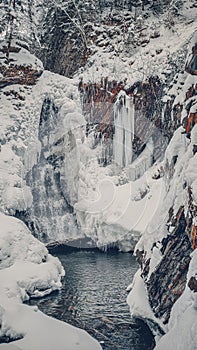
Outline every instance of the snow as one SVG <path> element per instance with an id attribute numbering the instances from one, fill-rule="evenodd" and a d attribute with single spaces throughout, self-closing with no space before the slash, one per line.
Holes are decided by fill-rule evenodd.
<path id="1" fill-rule="evenodd" d="M 79 349 L 84 350 L 101 349 L 100 345 L 84 331 L 71 326 L 60 321 L 49 317 L 40 312 L 36 308 L 28 307 L 25 305 L 16 305 L 14 312 L 12 310 L 7 312 L 4 321 L 3 327 L 7 328 L 7 333 L 12 334 L 13 330 L 18 334 L 24 334 L 24 338 L 13 343 L 17 345 L 22 350 L 51 350 L 55 348 L 59 350 L 67 349 L 70 350 L 75 350 Z M 20 318 L 14 314 L 20 312 Z M 9 329 L 10 323 L 12 330 Z"/>
<path id="2" fill-rule="evenodd" d="M 63 135 L 68 135 L 72 131 L 76 144 L 80 147 L 82 134 L 81 129 L 84 125 L 84 120 L 80 112 L 77 89 L 71 80 L 49 72 L 44 71 L 35 86 L 28 86 L 12 85 L 11 89 L 24 98 L 20 102 L 10 94 L 10 87 L 5 87 L 1 96 L 0 105 L 0 135 L 1 139 L 0 160 L 0 251 L 0 336 L 9 336 L 14 339 L 22 336 L 22 339 L 14 341 L 10 344 L 0 344 L 0 348 L 4 349 L 47 350 L 53 349 L 84 350 L 101 349 L 100 345 L 84 331 L 57 320 L 50 318 L 42 313 L 35 307 L 31 307 L 22 303 L 32 297 L 41 297 L 61 288 L 61 279 L 64 275 L 64 271 L 58 259 L 50 255 L 44 245 L 34 238 L 23 222 L 4 214 L 14 215 L 18 211 L 24 211 L 32 209 L 32 198 L 31 188 L 26 183 L 26 174 L 39 162 L 41 151 L 41 144 L 38 139 L 39 123 L 43 100 L 48 96 L 53 100 L 61 112 L 61 122 L 58 135 L 52 135 L 51 142 L 55 142 Z M 13 57 L 17 64 L 30 64 L 34 68 L 41 68 L 38 60 L 27 52 L 22 49 L 21 56 Z M 66 175 L 73 181 L 73 169 L 77 164 L 77 155 L 67 152 L 70 145 L 64 144 L 67 162 L 70 161 L 70 168 L 65 170 L 70 172 Z M 58 221 L 57 233 L 59 227 L 65 236 L 65 224 L 69 223 L 73 232 L 74 222 L 70 218 L 69 214 L 65 213 Z M 55 231 L 53 231 L 53 240 L 55 240 Z M 75 192 L 71 185 L 70 192 Z M 42 198 L 46 203 L 46 198 Z"/>
<path id="3" fill-rule="evenodd" d="M 196 350 L 197 338 L 197 331 L 196 333 L 197 325 L 197 312 L 195 307 L 189 307 L 184 313 L 181 319 L 177 325 L 176 327 L 175 327 L 171 330 L 167 334 L 162 337 L 158 344 L 155 348 L 155 350 L 167 350 L 165 349 L 174 350 L 186 350 L 184 349 Z"/>
<path id="4" fill-rule="evenodd" d="M 52 240 L 67 238 L 74 237 L 80 234 L 93 238 L 98 246 L 115 244 L 123 251 L 131 250 L 140 236 L 136 249 L 145 250 L 151 259 L 149 276 L 160 261 L 159 244 L 152 251 L 152 245 L 167 235 L 166 220 L 168 211 L 172 204 L 176 213 L 181 204 L 187 205 L 187 195 L 183 188 L 185 182 L 191 186 L 195 202 L 197 202 L 196 158 L 191 151 L 196 142 L 197 128 L 193 128 L 190 141 L 182 134 L 183 128 L 178 128 L 168 147 L 164 161 L 166 173 L 164 179 L 152 180 L 152 169 L 147 170 L 151 164 L 152 148 L 148 147 L 134 163 L 130 166 L 132 155 L 130 134 L 133 130 L 133 110 L 132 101 L 126 97 L 126 104 L 120 113 L 115 114 L 115 129 L 114 154 L 115 162 L 122 167 L 126 165 L 127 169 L 118 175 L 110 167 L 103 169 L 98 165 L 96 152 L 89 150 L 88 141 L 84 141 L 84 128 L 85 122 L 82 116 L 76 87 L 79 73 L 75 81 L 45 71 L 35 86 L 23 87 L 13 84 L 12 89 L 24 97 L 26 101 L 15 101 L 12 96 L 2 94 L 0 109 L 0 135 L 2 142 L 0 157 L 0 211 L 13 215 L 18 211 L 26 210 L 32 207 L 32 196 L 30 187 L 26 185 L 25 178 L 28 171 L 40 161 L 41 145 L 38 139 L 39 120 L 43 100 L 47 95 L 59 109 L 58 117 L 60 122 L 55 134 L 51 134 L 49 138 L 43 139 L 43 146 L 49 144 L 51 152 L 55 141 L 64 136 L 64 148 L 65 162 L 61 170 L 63 175 L 62 190 L 65 196 L 74 207 L 77 220 L 82 232 L 75 231 L 74 222 L 69 214 L 57 216 L 58 198 L 54 193 L 54 207 L 50 207 L 51 203 L 47 203 L 47 197 L 43 196 L 39 208 L 43 214 L 45 204 L 54 210 L 50 216 L 55 223 L 55 229 L 48 224 L 48 217 L 44 222 Z M 0 345 L 2 349 L 50 350 L 55 348 L 73 350 L 101 349 L 97 342 L 84 332 L 59 321 L 47 317 L 35 308 L 21 304 L 31 296 L 38 297 L 60 288 L 63 271 L 58 260 L 50 256 L 44 246 L 33 238 L 25 226 L 19 221 L 1 214 L 0 247 L 1 260 L 0 281 L 0 306 L 1 334 L 12 336 L 22 335 L 24 338 L 8 345 Z M 154 21 L 160 32 L 160 37 L 149 41 L 145 48 L 137 48 L 130 58 L 123 53 L 118 56 L 99 50 L 88 61 L 83 74 L 83 81 L 99 81 L 102 76 L 121 81 L 127 77 L 129 85 L 156 74 L 165 82 L 173 72 L 169 60 L 186 46 L 196 26 L 195 22 L 176 23 L 176 30 L 168 29 L 164 26 L 164 16 Z M 158 349 L 172 348 L 182 349 L 189 348 L 189 335 L 194 341 L 192 347 L 196 342 L 194 331 L 196 312 L 192 293 L 187 289 L 173 308 L 169 325 L 170 331 L 158 344 Z M 144 316 L 158 323 L 151 310 L 143 282 L 139 270 L 135 277 L 132 289 L 127 299 L 133 315 Z M 190 86 L 196 83 L 196 77 L 187 76 L 179 75 L 178 84 L 168 91 L 163 101 L 167 102 L 169 96 L 176 95 L 174 104 L 185 100 L 185 94 Z M 42 64 L 22 48 L 19 54 L 9 54 L 15 63 L 29 65 L 38 70 L 42 70 Z M 193 257 L 190 266 L 191 272 L 197 259 Z M 185 80 L 184 86 L 179 94 L 179 84 Z M 185 15 L 195 18 L 195 14 L 185 11 Z M 130 118 L 126 118 L 127 110 L 131 112 Z M 7 87 L 2 91 L 9 92 L 11 87 Z M 182 332 L 183 337 L 178 337 L 178 330 Z M 173 158 L 177 156 L 177 163 L 173 164 Z M 162 46 L 162 53 L 156 53 Z M 184 55 L 180 51 L 179 60 Z M 183 118 L 186 110 L 184 105 Z M 62 153 L 62 147 L 57 149 Z M 124 141 L 123 130 L 126 136 Z"/>
<path id="5" fill-rule="evenodd" d="M 31 68 L 39 71 L 41 70 L 42 72 L 43 68 L 43 65 L 41 61 L 30 53 L 29 51 L 23 48 L 21 48 L 19 53 L 15 53 L 11 52 L 9 56 L 13 61 L 15 64 L 25 66 L 31 66 Z"/>
<path id="6" fill-rule="evenodd" d="M 0 181 L 0 190 L 1 194 L 0 201 L 1 207 L 4 212 L 10 213 L 15 213 L 16 210 L 20 210 L 22 211 L 28 208 L 32 205 L 32 198 L 31 189 L 26 185 L 21 176 L 22 172 L 23 165 L 19 156 L 14 153 L 11 146 L 6 146 L 1 146 L 0 159 L 0 168 L 1 172 Z"/>
<path id="7" fill-rule="evenodd" d="M 129 293 L 127 298 L 127 302 L 130 308 L 130 310 L 131 316 L 146 319 L 146 321 L 152 325 L 159 325 L 160 329 L 165 332 L 165 328 L 160 320 L 155 317 L 149 303 L 147 293 L 144 282 L 141 276 L 141 270 L 139 269 L 134 276 L 132 284 L 128 286 L 127 290 Z"/>
<path id="8" fill-rule="evenodd" d="M 175 95 L 176 97 L 174 101 L 174 105 L 179 104 L 177 103 L 182 103 L 184 105 L 185 98 L 186 96 L 186 92 L 188 92 L 189 88 L 194 85 L 195 86 L 197 82 L 197 77 L 194 75 L 185 74 L 185 78 L 183 87 L 181 89 L 179 93 L 178 88 L 175 92 Z M 170 94 L 170 90 L 168 93 Z M 188 101 L 187 102 L 188 104 Z M 191 111 L 192 113 L 192 110 Z"/>
<path id="9" fill-rule="evenodd" d="M 130 308 L 131 314 L 133 316 L 144 316 L 144 318 L 155 319 L 154 315 L 149 304 L 147 293 L 145 289 L 145 286 L 142 278 L 140 268 L 136 273 L 133 280 L 132 285 L 129 286 L 130 291 L 128 296 L 127 298 L 127 302 Z"/>
<path id="10" fill-rule="evenodd" d="M 184 133 L 183 135 L 184 130 L 182 126 L 181 126 L 174 132 L 173 136 L 173 140 L 168 146 L 165 153 L 165 161 L 163 162 L 167 162 L 170 164 L 174 156 L 180 157 L 184 155 L 186 151 L 188 143 L 187 138 L 186 140 Z"/>
<path id="11" fill-rule="evenodd" d="M 117 80 L 122 81 L 126 78 L 129 87 L 137 81 L 145 81 L 147 77 L 156 75 L 165 81 L 171 73 L 172 67 L 169 62 L 173 58 L 178 56 L 182 59 L 183 52 L 180 52 L 184 46 L 187 46 L 196 29 L 196 15 L 195 11 L 189 8 L 184 1 L 183 7 L 180 11 L 180 16 L 174 19 L 175 23 L 171 29 L 166 26 L 166 20 L 170 10 L 163 14 L 160 14 L 159 18 L 148 13 L 149 17 L 144 20 L 144 29 L 142 33 L 148 44 L 144 47 L 141 46 L 133 47 L 133 39 L 136 39 L 137 28 L 135 28 L 137 21 L 130 24 L 130 29 L 128 33 L 124 33 L 125 43 L 119 35 L 115 36 L 112 41 L 114 49 L 108 52 L 106 46 L 102 47 L 95 46 L 91 47 L 94 53 L 88 60 L 86 66 L 76 73 L 76 80 L 79 76 L 83 76 L 83 81 L 89 81 L 96 82 L 100 81 L 102 77 L 110 77 L 111 80 Z M 151 38 L 151 34 L 158 31 L 160 37 Z M 116 25 L 112 28 L 116 33 Z M 138 42 L 142 38 L 138 36 Z M 106 29 L 103 25 L 103 30 L 106 31 Z M 192 48 L 190 44 L 189 49 Z M 131 39 L 131 45 L 129 41 Z"/>
<path id="12" fill-rule="evenodd" d="M 149 279 L 152 273 L 158 265 L 160 262 L 162 258 L 162 255 L 160 250 L 161 246 L 161 244 L 157 243 L 157 247 L 156 245 L 152 250 L 152 254 L 149 267 L 149 271 L 148 274 L 147 279 Z"/>
<path id="13" fill-rule="evenodd" d="M 165 158 L 163 163 L 165 175 L 161 180 L 161 184 L 162 188 L 160 194 L 160 200 L 158 204 L 153 218 L 146 227 L 140 239 L 135 248 L 135 252 L 137 249 L 147 251 L 147 258 L 151 257 L 153 244 L 162 240 L 168 233 L 166 224 L 168 217 L 169 208 L 173 206 L 175 215 L 182 204 L 187 208 L 188 194 L 186 189 L 184 189 L 184 184 L 188 184 L 192 189 L 194 193 L 194 199 L 196 202 L 196 164 L 197 158 L 193 154 L 193 146 L 196 142 L 196 124 L 191 133 L 191 142 L 183 133 L 182 135 L 183 128 L 181 127 L 176 130 L 165 152 Z M 174 165 L 174 156 L 178 157 Z M 160 259 L 158 255 L 158 264 Z"/>
<path id="14" fill-rule="evenodd" d="M 10 345 L 1 344 L 0 349 L 43 350 L 51 350 L 56 347 L 60 350 L 62 349 L 75 350 L 79 349 L 84 350 L 101 349 L 100 345 L 84 331 L 71 326 L 65 323 L 49 317 L 40 312 L 37 307 L 31 307 L 21 303 L 31 297 L 40 297 L 50 293 L 50 291 L 61 289 L 61 277 L 64 276 L 64 271 L 58 259 L 50 255 L 44 245 L 33 237 L 25 225 L 19 220 L 0 213 L 1 228 L 0 229 L 0 250 L 1 254 L 0 259 L 1 263 L 0 268 L 0 321 L 1 325 L 0 336 L 8 336 L 14 339 L 22 337 L 22 339 L 14 341 Z"/>
<path id="15" fill-rule="evenodd" d="M 20 264 L 20 268 L 24 271 L 24 275 L 28 273 L 28 266 L 35 265 L 35 269 L 39 269 L 41 263 L 46 263 L 42 265 L 43 270 L 49 265 L 51 270 L 53 263 L 55 268 L 53 275 L 53 280 L 56 280 L 58 288 L 60 284 L 60 279 L 63 274 L 63 270 L 59 261 L 48 254 L 48 252 L 43 243 L 39 242 L 36 238 L 34 238 L 24 223 L 17 219 L 13 217 L 7 216 L 1 213 L 0 216 L 1 223 L 0 234 L 1 259 L 0 269 L 1 267 L 0 273 L 5 275 L 8 273 L 12 274 L 13 279 L 19 280 L 19 276 L 14 276 L 14 272 L 21 270 L 15 267 L 16 264 Z M 43 275 L 41 275 L 39 280 L 42 280 Z M 55 290 L 55 283 L 51 282 L 54 287 Z M 35 277 L 37 275 L 34 273 Z M 42 273 L 42 270 L 39 271 Z"/>
<path id="16" fill-rule="evenodd" d="M 0 166 L 1 170 L 0 183 L 0 209 L 5 213 L 13 215 L 17 211 L 22 211 L 28 209 L 32 219 L 37 225 L 36 211 L 46 213 L 46 217 L 40 217 L 38 222 L 47 234 L 49 240 L 53 241 L 86 236 L 93 237 L 99 246 L 118 242 L 119 247 L 123 250 L 133 249 L 141 231 L 153 215 L 152 205 L 157 206 L 157 200 L 160 186 L 160 182 L 151 182 L 149 187 L 153 188 L 142 200 L 141 195 L 147 187 L 145 178 L 145 186 L 133 181 L 129 182 L 129 171 L 119 176 L 114 176 L 114 171 L 109 167 L 103 168 L 98 165 L 98 150 L 91 150 L 89 146 L 90 140 L 85 138 L 85 121 L 82 115 L 77 89 L 73 80 L 45 71 L 35 85 L 25 88 L 14 84 L 11 88 L 26 98 L 18 108 L 12 96 L 2 95 L 0 107 L 2 115 L 0 122 L 1 135 L 3 142 L 0 154 Z M 46 189 L 40 183 L 44 177 L 46 168 L 43 167 L 43 171 L 37 179 L 41 201 L 32 207 L 31 186 L 26 184 L 26 174 L 40 162 L 42 143 L 45 147 L 48 143 L 49 153 L 45 157 L 55 154 L 64 154 L 64 162 L 61 168 L 61 189 L 70 204 L 74 206 L 79 227 L 76 227 L 72 214 L 66 212 L 62 213 L 56 210 L 60 202 L 58 191 L 54 192 L 53 203 L 46 198 Z M 56 128 L 48 137 L 38 140 L 39 123 L 42 103 L 46 96 L 50 98 L 58 108 L 58 122 Z M 140 165 L 137 161 L 134 171 L 137 175 L 131 175 L 131 179 L 141 176 L 150 164 L 151 158 L 150 144 L 141 156 Z M 127 119 L 128 125 L 124 123 L 126 132 L 132 128 L 132 101 L 126 97 L 125 113 L 128 107 L 131 111 L 131 120 Z M 131 147 L 131 140 L 129 138 L 125 150 L 128 164 L 132 156 Z M 53 146 L 60 138 L 64 139 L 63 145 Z M 101 198 L 99 204 L 95 198 L 101 190 Z M 55 182 L 54 178 L 51 187 L 55 190 Z M 124 186 L 115 186 L 121 183 L 124 178 Z M 9 86 L 3 89 L 9 93 Z M 130 212 L 134 213 L 131 219 Z"/>
<path id="17" fill-rule="evenodd" d="M 98 246 L 110 245 L 112 243 L 116 244 L 122 251 L 134 250 L 134 246 L 141 233 L 151 220 L 157 208 L 160 199 L 162 184 L 161 180 L 153 180 L 150 172 L 146 172 L 142 178 L 136 181 L 126 181 L 127 183 L 118 186 L 119 178 L 115 176 L 110 176 L 104 173 L 105 169 L 102 172 L 96 161 L 92 160 L 88 164 L 79 174 L 80 179 L 84 179 L 80 183 L 80 187 L 83 192 L 75 206 L 75 211 L 77 219 L 85 235 L 94 239 Z"/>
<path id="18" fill-rule="evenodd" d="M 13 215 L 18 211 L 31 210 L 30 214 L 37 224 L 33 209 L 34 203 L 32 193 L 31 184 L 26 185 L 27 175 L 36 164 L 40 161 L 41 149 L 42 145 L 39 139 L 39 124 L 43 101 L 47 97 L 52 100 L 59 110 L 60 123 L 57 125 L 56 134 L 51 133 L 49 139 L 42 140 L 43 144 L 49 143 L 49 148 L 51 152 L 62 152 L 65 156 L 65 162 L 61 170 L 62 190 L 65 196 L 70 198 L 70 204 L 77 200 L 78 182 L 77 175 L 78 173 L 77 148 L 81 146 L 84 133 L 83 129 L 85 123 L 81 111 L 77 89 L 72 80 L 59 75 L 44 71 L 42 75 L 37 81 L 35 86 L 28 86 L 12 85 L 11 90 L 15 92 L 24 99 L 19 101 L 10 94 L 10 87 L 8 86 L 3 89 L 0 101 L 0 136 L 1 140 L 0 163 L 0 210 L 5 213 Z M 76 232 L 75 223 L 71 214 L 65 212 L 59 215 L 57 208 L 59 204 L 59 198 L 50 209 L 45 205 L 47 202 L 45 189 L 44 188 L 45 195 L 41 204 L 37 203 L 36 210 L 44 211 L 44 206 L 48 212 L 52 210 L 51 218 L 54 220 L 56 230 L 47 220 L 43 218 L 43 231 L 49 231 L 48 235 L 52 240 L 65 239 L 65 232 L 69 231 L 71 236 L 76 236 Z M 64 138 L 64 144 L 55 148 L 53 144 L 58 141 L 61 137 Z M 35 57 L 26 52 L 29 59 L 28 64 L 30 63 L 34 67 Z M 70 140 L 73 140 L 74 147 L 70 144 Z M 42 179 L 43 178 L 45 169 L 43 169 Z M 64 186 L 66 182 L 68 186 Z"/>
<path id="19" fill-rule="evenodd" d="M 141 154 L 139 155 L 137 159 L 133 161 L 131 165 L 127 166 L 127 167 L 125 170 L 130 180 L 134 181 L 143 176 L 144 173 L 151 167 L 153 159 L 153 155 L 154 147 L 152 139 L 150 139 L 147 143 L 145 148 Z"/>
<path id="20" fill-rule="evenodd" d="M 186 211 L 188 198 L 187 189 L 185 191 L 183 185 L 186 183 L 191 186 L 194 200 L 196 202 L 196 168 L 197 160 L 196 155 L 193 155 L 192 149 L 197 140 L 197 125 L 195 125 L 191 132 L 191 140 L 188 140 L 182 132 L 182 127 L 176 130 L 173 137 L 166 150 L 164 162 L 165 173 L 164 178 L 161 179 L 163 186 L 157 210 L 152 220 L 147 226 L 134 250 L 146 251 L 146 259 L 150 258 L 149 272 L 146 281 L 150 278 L 151 274 L 161 261 L 162 255 L 160 250 L 162 238 L 169 233 L 166 226 L 169 208 L 173 206 L 175 214 L 180 206 L 184 205 Z M 145 286 L 139 269 L 132 283 L 128 288 L 129 294 L 127 300 L 130 307 L 131 315 L 146 318 L 148 323 L 151 320 L 159 325 L 163 330 L 167 332 L 157 343 L 155 350 L 183 350 L 188 349 L 195 350 L 197 342 L 197 313 L 196 306 L 197 301 L 195 293 L 191 291 L 187 284 L 185 289 L 181 297 L 175 303 L 172 309 L 168 324 L 164 327 L 161 320 L 155 318 L 149 304 Z M 197 277 L 197 251 L 192 252 L 187 278 L 188 283 L 192 276 Z M 177 163 L 172 167 L 172 161 L 174 156 L 177 156 Z"/>

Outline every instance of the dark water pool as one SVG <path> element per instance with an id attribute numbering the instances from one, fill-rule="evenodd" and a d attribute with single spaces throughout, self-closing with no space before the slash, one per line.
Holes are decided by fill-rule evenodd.
<path id="1" fill-rule="evenodd" d="M 126 303 L 127 294 L 125 288 L 130 284 L 135 273 L 138 267 L 134 257 L 130 254 L 113 252 L 103 253 L 99 251 L 76 251 L 63 254 L 56 254 L 61 261 L 66 271 L 65 279 L 63 281 L 63 287 L 60 291 L 38 300 L 31 300 L 30 304 L 37 304 L 40 310 L 49 315 L 84 329 L 97 339 L 102 344 L 103 350 L 149 350 L 154 348 L 154 339 L 149 329 L 142 320 L 131 319 L 128 306 Z"/>

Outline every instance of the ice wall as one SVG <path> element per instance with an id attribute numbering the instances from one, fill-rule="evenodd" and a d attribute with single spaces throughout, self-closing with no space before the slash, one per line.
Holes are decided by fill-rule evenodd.
<path id="1" fill-rule="evenodd" d="M 134 136 L 134 107 L 132 98 L 128 97 L 124 91 L 120 91 L 118 95 L 117 100 L 114 106 L 114 129 L 113 146 L 114 162 L 122 168 L 131 164 L 132 160 L 132 143 Z"/>
<path id="2" fill-rule="evenodd" d="M 141 177 L 151 166 L 153 163 L 153 158 L 154 144 L 152 138 L 151 138 L 147 144 L 144 150 L 139 156 L 138 158 L 134 160 L 132 164 L 129 165 L 126 169 L 126 173 L 128 177 L 131 181 L 134 181 Z"/>

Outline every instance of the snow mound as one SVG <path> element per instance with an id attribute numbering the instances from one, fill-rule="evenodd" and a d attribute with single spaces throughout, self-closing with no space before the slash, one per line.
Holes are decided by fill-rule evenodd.
<path id="1" fill-rule="evenodd" d="M 43 350 L 48 350 L 56 348 L 59 350 L 78 350 L 76 349 L 84 350 L 101 349 L 100 345 L 84 331 L 49 317 L 40 312 L 37 307 L 31 307 L 21 303 L 31 297 L 39 297 L 61 288 L 61 278 L 64 274 L 63 268 L 58 259 L 49 255 L 44 245 L 35 239 L 25 225 L 19 220 L 0 213 L 1 226 L 0 233 L 0 259 L 1 263 L 0 276 L 0 336 L 7 336 L 14 340 L 10 345 L 1 344 L 0 349 Z"/>
<path id="2" fill-rule="evenodd" d="M 23 166 L 20 157 L 13 152 L 12 148 L 12 144 L 8 145 L 4 145 L 1 147 L 0 158 L 0 169 L 1 173 L 0 180 L 0 192 L 2 192 L 2 196 L 0 198 L 0 205 L 1 209 L 6 213 L 13 214 L 17 210 L 23 211 L 30 207 L 32 203 L 32 197 L 31 190 L 25 183 L 22 179 L 22 170 Z"/>
<path id="3" fill-rule="evenodd" d="M 44 245 L 32 236 L 30 232 L 23 222 L 15 218 L 0 214 L 1 227 L 0 230 L 0 278 L 5 278 L 5 285 L 1 284 L 1 290 L 5 290 L 7 295 L 17 296 L 21 286 L 23 290 L 20 291 L 21 302 L 27 299 L 32 295 L 36 296 L 49 293 L 50 291 L 61 288 L 61 278 L 64 274 L 64 271 L 58 259 L 51 256 Z M 17 286 L 17 293 L 14 292 Z"/>

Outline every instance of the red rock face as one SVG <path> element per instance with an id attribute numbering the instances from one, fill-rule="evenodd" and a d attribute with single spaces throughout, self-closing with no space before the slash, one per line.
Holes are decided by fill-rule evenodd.
<path id="1" fill-rule="evenodd" d="M 3 76 L 0 80 L 0 87 L 4 87 L 8 85 L 18 84 L 23 85 L 34 85 L 39 76 L 41 76 L 42 72 L 43 71 L 38 71 L 34 69 L 33 70 L 31 66 L 25 66 L 19 65 L 9 64 L 9 66 L 1 65 L 0 68 L 0 72 Z"/>
<path id="2" fill-rule="evenodd" d="M 155 149 L 154 154 L 154 159 L 158 159 L 160 155 L 161 150 L 167 142 L 172 136 L 174 131 L 181 123 L 181 116 L 182 106 L 179 104 L 173 108 L 173 122 L 171 117 L 174 98 L 168 102 L 164 111 L 164 118 L 162 121 L 162 109 L 165 107 L 162 101 L 163 91 L 163 85 L 157 76 L 151 76 L 144 82 L 137 81 L 132 87 L 126 87 L 126 81 L 122 82 L 111 80 L 107 77 L 96 83 L 85 83 L 81 79 L 78 86 L 81 94 L 82 105 L 84 114 L 88 123 L 87 130 L 87 136 L 94 128 L 95 136 L 95 147 L 101 138 L 108 144 L 113 139 L 114 127 L 114 103 L 120 90 L 124 90 L 128 96 L 132 96 L 134 99 L 135 117 L 135 123 L 134 128 L 135 132 L 133 144 L 134 159 L 142 152 L 146 145 L 146 143 L 152 136 L 154 140 Z"/>

